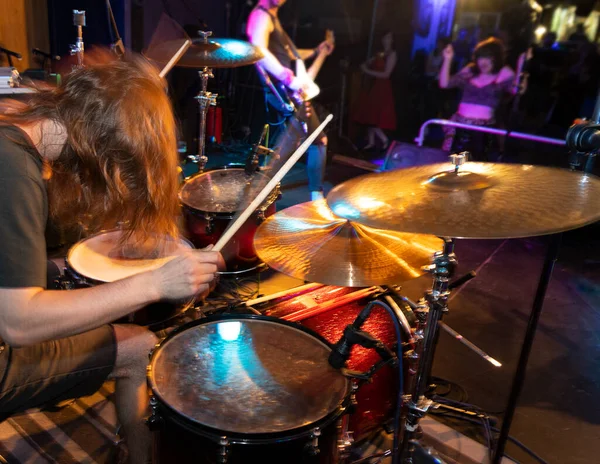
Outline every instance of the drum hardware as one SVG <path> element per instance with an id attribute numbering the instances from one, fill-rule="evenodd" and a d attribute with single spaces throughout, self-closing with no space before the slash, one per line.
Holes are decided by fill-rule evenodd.
<path id="1" fill-rule="evenodd" d="M 547 288 L 558 253 L 561 232 L 590 224 L 600 219 L 600 179 L 585 173 L 536 166 L 483 163 L 467 163 L 459 167 L 457 162 L 452 172 L 445 170 L 443 165 L 430 165 L 358 177 L 334 188 L 327 198 L 328 204 L 337 215 L 373 227 L 458 238 L 515 238 L 542 235 L 552 235 L 533 306 L 493 460 L 494 464 L 501 462 L 518 399 L 524 383 L 527 364 Z M 419 420 L 432 405 L 424 395 L 439 321 L 446 311 L 449 290 L 448 279 L 455 267 L 452 240 L 446 239 L 444 252 L 436 257 L 433 269 L 428 269 L 435 275 L 433 289 L 425 295 L 430 308 L 425 329 L 425 335 L 415 389 L 408 404 L 401 458 L 403 463 L 413 463 L 412 456 L 421 449 L 415 439 Z M 564 202 L 568 200 L 568 211 L 565 211 Z M 393 463 L 399 458 L 393 453 Z"/>
<path id="2" fill-rule="evenodd" d="M 233 221 L 213 248 L 214 251 L 220 251 L 237 232 L 243 225 L 250 216 L 262 203 L 276 187 L 296 163 L 304 154 L 324 129 L 333 119 L 333 115 L 329 114 L 324 120 L 300 145 L 296 150 L 285 162 L 239 216 Z"/>
<path id="3" fill-rule="evenodd" d="M 65 262 L 64 276 L 57 282 L 61 289 L 72 289 L 96 286 L 122 279 L 143 272 L 158 268 L 171 259 L 178 247 L 193 248 L 192 244 L 185 239 L 179 238 L 177 244 L 173 243 L 173 248 L 166 251 L 162 257 L 146 259 L 130 259 L 120 256 L 121 252 L 116 252 L 119 242 L 124 230 L 120 228 L 100 232 L 89 236 L 73 245 L 69 250 Z M 177 302 L 179 303 L 159 302 L 147 306 L 124 317 L 127 322 L 147 326 L 153 329 L 158 329 L 188 310 L 193 305 L 193 299 Z"/>
<path id="4" fill-rule="evenodd" d="M 179 198 L 182 205 L 187 236 L 198 249 L 215 244 L 238 213 L 248 196 L 245 192 L 247 188 L 249 178 L 242 167 L 217 168 L 198 173 L 188 178 L 180 189 Z M 261 263 L 256 254 L 253 244 L 253 238 L 258 225 L 267 217 L 275 212 L 276 207 L 275 203 L 280 194 L 278 184 L 266 200 L 254 213 L 222 251 L 228 269 L 222 275 L 230 276 L 257 271 Z M 267 183 L 268 177 L 261 173 L 257 173 L 251 178 L 255 184 Z"/>
<path id="5" fill-rule="evenodd" d="M 150 402 L 151 414 L 146 421 L 146 425 L 148 426 L 151 431 L 157 431 L 163 428 L 165 424 L 163 418 L 158 412 L 158 400 L 154 396 L 150 396 Z M 152 352 L 149 356 L 151 357 Z"/>
<path id="6" fill-rule="evenodd" d="M 448 312 L 449 282 L 455 271 L 457 262 L 454 252 L 454 243 L 452 239 L 444 239 L 444 251 L 435 253 L 432 265 L 427 266 L 427 271 L 433 275 L 433 282 L 432 289 L 426 292 L 425 297 L 429 308 L 423 341 L 419 355 L 420 359 L 415 381 L 414 389 L 410 399 L 407 404 L 407 414 L 398 456 L 394 453 L 393 462 L 412 463 L 412 456 L 415 450 L 414 446 L 415 436 L 420 419 L 426 414 L 433 401 L 424 396 L 428 388 L 433 361 L 435 344 L 437 337 L 438 323 L 444 315 Z"/>
<path id="7" fill-rule="evenodd" d="M 245 166 L 245 170 L 246 174 L 250 176 L 259 170 L 260 159 L 259 158 L 260 155 L 267 156 L 271 156 L 274 154 L 274 150 L 268 148 L 262 145 L 266 139 L 268 144 L 269 124 L 265 124 L 264 128 L 258 141 L 256 144 L 254 144 L 246 161 Z"/>
<path id="8" fill-rule="evenodd" d="M 268 317 L 231 315 L 227 316 L 212 316 L 180 326 L 158 344 L 152 354 L 148 370 L 148 382 L 153 398 L 152 409 L 156 418 L 149 422 L 160 425 L 163 419 L 166 426 L 156 428 L 153 463 L 216 462 L 238 464 L 252 462 L 271 464 L 285 462 L 296 463 L 339 463 L 339 444 L 345 430 L 340 422 L 346 414 L 352 393 L 349 380 L 327 366 L 326 357 L 330 347 L 319 335 L 298 325 Z M 238 325 L 237 336 L 226 335 L 230 323 Z"/>
<path id="9" fill-rule="evenodd" d="M 230 450 L 230 443 L 226 436 L 222 436 L 219 441 L 220 450 L 219 453 L 219 463 L 223 464 L 227 463 Z"/>
<path id="10" fill-rule="evenodd" d="M 72 67 L 75 69 L 82 68 L 84 65 L 84 56 L 83 27 L 86 26 L 86 16 L 84 10 L 73 10 L 73 24 L 77 29 L 77 36 L 75 44 L 70 45 L 70 53 L 72 56 L 75 55 L 77 59 L 77 63 Z"/>
<path id="11" fill-rule="evenodd" d="M 313 429 L 310 436 L 310 440 L 305 446 L 305 450 L 308 452 L 309 456 L 316 456 L 320 453 L 319 446 L 319 437 L 322 435 L 319 427 Z"/>
<path id="12" fill-rule="evenodd" d="M 206 119 L 209 106 L 216 106 L 216 100 L 218 95 L 207 91 L 208 81 L 209 78 L 215 78 L 210 67 L 204 66 L 202 70 L 198 72 L 201 79 L 201 92 L 195 97 L 198 102 L 200 113 L 198 148 L 198 154 L 187 157 L 193 162 L 199 165 L 199 172 L 203 171 L 208 160 L 205 154 L 205 145 Z M 212 36 L 212 31 L 198 31 L 204 44 L 208 45 L 208 37 Z"/>

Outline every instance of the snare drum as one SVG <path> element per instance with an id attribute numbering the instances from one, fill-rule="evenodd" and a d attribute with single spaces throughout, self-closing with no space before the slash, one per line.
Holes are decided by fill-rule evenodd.
<path id="1" fill-rule="evenodd" d="M 148 369 L 148 383 L 152 393 L 152 415 L 148 423 L 154 431 L 154 463 L 165 463 L 292 464 L 308 463 L 331 464 L 341 461 L 338 441 L 343 435 L 343 418 L 351 396 L 350 382 L 327 363 L 330 345 L 318 335 L 299 325 L 268 317 L 232 315 L 211 317 L 192 322 L 171 333 L 153 352 Z"/>
<path id="2" fill-rule="evenodd" d="M 88 287 L 119 280 L 143 272 L 156 269 L 171 259 L 178 247 L 193 248 L 192 244 L 181 237 L 167 252 L 165 256 L 154 259 L 133 259 L 123 258 L 117 252 L 122 231 L 115 229 L 93 235 L 73 245 L 69 251 L 66 260 L 66 275 L 70 285 L 76 288 Z M 125 322 L 135 323 L 143 326 L 157 327 L 186 311 L 191 305 L 193 301 L 187 301 L 180 304 L 162 302 L 149 305 L 129 315 Z"/>
<path id="3" fill-rule="evenodd" d="M 197 248 L 203 248 L 217 242 L 242 205 L 247 204 L 249 199 L 244 198 L 249 178 L 242 167 L 227 167 L 202 172 L 188 178 L 180 189 L 179 196 L 182 206 L 188 237 Z M 278 186 L 270 194 L 262 205 L 252 215 L 221 251 L 228 268 L 224 274 L 235 274 L 255 270 L 261 263 L 255 251 L 253 241 L 256 230 L 265 218 L 275 213 L 276 209 L 275 203 L 280 193 Z M 263 174 L 254 173 L 265 186 L 269 179 Z"/>

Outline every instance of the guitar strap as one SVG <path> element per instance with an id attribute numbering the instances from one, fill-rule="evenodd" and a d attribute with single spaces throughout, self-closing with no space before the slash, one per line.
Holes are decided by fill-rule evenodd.
<path id="1" fill-rule="evenodd" d="M 262 6 L 258 6 L 257 9 L 263 11 L 269 15 L 272 21 L 274 26 L 274 30 L 275 40 L 278 41 L 280 46 L 285 50 L 287 55 L 290 60 L 301 59 L 297 48 L 287 33 L 282 26 L 280 22 L 278 17 L 270 12 Z"/>

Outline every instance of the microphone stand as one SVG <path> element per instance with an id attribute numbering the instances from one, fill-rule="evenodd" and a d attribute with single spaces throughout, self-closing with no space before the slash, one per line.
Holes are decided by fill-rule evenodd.
<path id="1" fill-rule="evenodd" d="M 76 55 L 77 59 L 77 64 L 73 66 L 74 69 L 78 69 L 84 67 L 84 46 L 82 29 L 86 24 L 86 20 L 85 11 L 81 10 L 73 10 L 73 23 L 77 28 L 77 36 L 76 43 L 70 46 L 70 55 Z"/>
<path id="2" fill-rule="evenodd" d="M 250 176 L 254 174 L 259 168 L 259 156 L 262 155 L 268 156 L 273 154 L 275 152 L 266 146 L 262 145 L 265 139 L 267 139 L 269 131 L 269 124 L 265 124 L 262 132 L 258 142 L 254 144 L 252 148 L 249 156 L 246 161 L 245 168 L 246 174 Z"/>
<path id="3" fill-rule="evenodd" d="M 114 17 L 112 8 L 111 7 L 110 0 L 106 0 L 107 8 L 112 28 L 112 32 L 114 36 L 113 39 L 114 40 L 110 47 L 113 52 L 117 55 L 119 59 L 123 58 L 125 54 L 125 48 L 122 39 L 119 34 L 119 30 Z"/>

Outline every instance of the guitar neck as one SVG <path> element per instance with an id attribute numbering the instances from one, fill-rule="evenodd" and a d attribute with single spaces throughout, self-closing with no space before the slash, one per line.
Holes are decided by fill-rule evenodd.
<path id="1" fill-rule="evenodd" d="M 318 54 L 318 55 L 313 62 L 309 69 L 307 73 L 312 80 L 314 81 L 316 78 L 324 62 L 327 57 L 326 53 L 322 52 Z"/>

